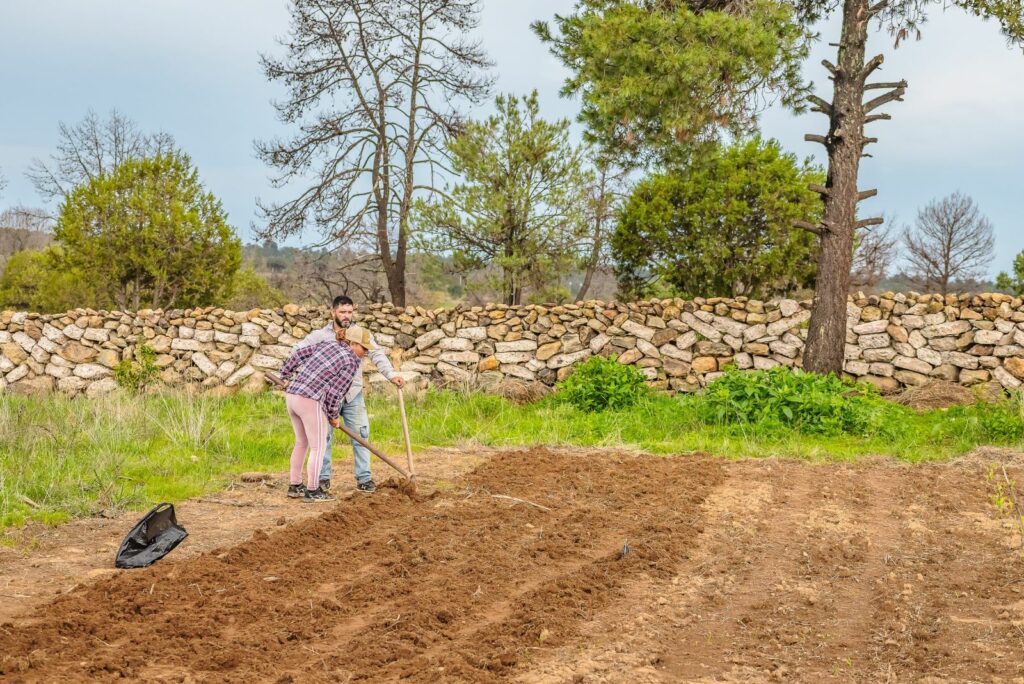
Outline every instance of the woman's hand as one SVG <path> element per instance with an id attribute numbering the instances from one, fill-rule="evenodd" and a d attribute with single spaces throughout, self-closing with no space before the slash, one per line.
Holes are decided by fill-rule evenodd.
<path id="1" fill-rule="evenodd" d="M 332 427 L 336 429 L 340 427 L 340 418 L 329 418 L 329 423 Z"/>

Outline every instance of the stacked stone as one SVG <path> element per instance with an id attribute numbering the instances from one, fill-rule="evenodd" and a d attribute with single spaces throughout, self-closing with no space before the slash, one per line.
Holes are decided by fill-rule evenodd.
<path id="1" fill-rule="evenodd" d="M 283 309 L 233 312 L 214 307 L 186 310 L 142 310 L 135 313 L 77 310 L 61 315 L 43 315 L 19 312 L 0 312 L 0 391 L 6 388 L 25 393 L 40 393 L 56 390 L 72 395 L 83 393 L 92 398 L 115 390 L 114 369 L 122 360 L 133 359 L 137 347 L 144 344 L 156 352 L 155 362 L 163 382 L 171 386 L 189 383 L 207 389 L 224 388 L 228 391 L 244 386 L 254 390 L 263 387 L 262 370 L 280 367 L 293 345 L 321 321 L 300 315 L 298 306 L 290 305 Z"/>
<path id="2" fill-rule="evenodd" d="M 1021 299 L 1002 294 L 964 295 L 927 295 L 886 293 L 880 296 L 865 297 L 859 294 L 848 304 L 848 322 L 845 369 L 852 376 L 871 382 L 887 392 L 903 386 L 921 385 L 934 378 L 969 386 L 994 380 L 1007 389 L 1018 388 L 1024 378 L 1024 312 Z"/>
<path id="3" fill-rule="evenodd" d="M 809 319 L 809 311 L 797 302 L 788 299 L 768 305 L 754 300 L 696 299 L 691 301 L 669 300 L 625 304 L 594 301 L 549 307 L 536 305 L 513 307 L 497 305 L 434 313 L 436 328 L 413 339 L 395 339 L 413 362 L 404 367 L 423 374 L 492 387 L 507 377 L 553 385 L 566 377 L 573 366 L 596 354 L 616 358 L 620 363 L 635 365 L 654 388 L 691 392 L 714 379 L 729 362 L 746 369 L 798 364 L 803 341 L 800 328 Z M 374 329 L 389 312 L 385 306 L 369 328 Z"/>
<path id="4" fill-rule="evenodd" d="M 46 317 L 18 312 L 3 312 L 0 316 L 0 390 L 12 386 L 29 393 L 45 392 L 57 389 L 73 394 L 86 390 L 92 395 L 108 392 L 116 386 L 111 375 L 128 343 L 119 333 L 119 323 L 92 311 L 85 310 L 63 317 Z"/>
<path id="5" fill-rule="evenodd" d="M 412 383 L 460 383 L 487 391 L 510 379 L 553 385 L 566 377 L 574 366 L 597 354 L 637 367 L 653 388 L 691 393 L 713 381 L 729 365 L 743 370 L 801 366 L 811 302 L 785 299 L 766 302 L 739 297 L 656 300 L 633 303 L 591 301 L 554 306 L 492 305 L 431 310 L 386 304 L 361 307 L 361 321 L 392 356 L 402 358 L 402 374 Z M 80 310 L 57 315 L 0 312 L 0 391 L 82 393 L 94 397 L 115 389 L 114 368 L 143 344 L 153 348 L 164 384 L 197 386 L 216 393 L 263 389 L 265 371 L 280 369 L 295 343 L 330 320 L 327 309 L 290 306 L 236 313 L 213 307 L 187 310 L 123 312 Z M 950 296 L 887 293 L 880 296 L 855 295 L 849 301 L 845 371 L 888 391 L 938 378 L 967 385 L 995 380 L 1008 389 L 1018 387 L 1024 379 L 1024 310 L 1021 299 L 998 294 Z M 372 385 L 384 381 L 368 362 L 364 368 Z"/>

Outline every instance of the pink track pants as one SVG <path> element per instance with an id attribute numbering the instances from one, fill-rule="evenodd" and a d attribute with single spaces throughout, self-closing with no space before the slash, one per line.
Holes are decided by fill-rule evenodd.
<path id="1" fill-rule="evenodd" d="M 309 454 L 306 470 L 307 489 L 313 490 L 319 487 L 319 477 L 324 457 L 327 436 L 330 424 L 319 402 L 313 399 L 294 394 L 286 394 L 286 404 L 295 435 L 295 442 L 290 461 L 290 484 L 300 484 L 302 480 L 302 469 L 307 450 Z"/>

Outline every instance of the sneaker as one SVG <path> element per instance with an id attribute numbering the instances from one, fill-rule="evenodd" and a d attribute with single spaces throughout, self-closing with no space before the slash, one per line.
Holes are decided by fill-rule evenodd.
<path id="1" fill-rule="evenodd" d="M 330 490 L 331 484 L 331 479 L 321 479 L 319 482 L 319 488 L 325 492 Z"/>
<path id="2" fill-rule="evenodd" d="M 357 491 L 365 493 L 373 493 L 377 490 L 377 486 L 372 479 L 366 481 L 358 483 L 356 487 Z"/>
<path id="3" fill-rule="evenodd" d="M 306 492 L 306 490 L 303 484 L 290 484 L 288 488 L 287 495 L 290 498 L 299 498 L 303 497 Z"/>
<path id="4" fill-rule="evenodd" d="M 328 494 L 318 487 L 316 490 L 306 490 L 303 501 L 305 503 L 320 503 L 333 501 L 334 497 Z"/>

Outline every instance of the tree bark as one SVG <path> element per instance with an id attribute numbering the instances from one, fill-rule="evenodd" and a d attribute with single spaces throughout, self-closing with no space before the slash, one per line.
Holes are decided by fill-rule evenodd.
<path id="1" fill-rule="evenodd" d="M 396 248 L 396 257 L 394 261 L 394 267 L 392 271 L 388 276 L 388 285 L 392 303 L 396 306 L 401 307 L 405 307 L 407 303 L 406 298 L 406 258 L 407 254 L 406 239 L 406 235 L 403 230 Z"/>
<path id="2" fill-rule="evenodd" d="M 829 133 L 826 137 L 809 135 L 806 139 L 823 143 L 828 152 L 828 174 L 825 188 L 810 188 L 823 195 L 824 215 L 821 226 L 803 226 L 821 236 L 817 280 L 803 363 L 804 369 L 818 373 L 841 373 L 843 369 L 846 333 L 847 299 L 849 293 L 855 234 L 858 227 L 879 221 L 872 219 L 858 223 L 857 204 L 872 193 L 860 193 L 857 188 L 860 161 L 865 145 L 874 141 L 864 136 L 865 115 L 887 101 L 901 99 L 906 83 L 882 84 L 867 87 L 894 87 L 892 91 L 865 104 L 863 100 L 867 77 L 883 62 L 880 55 L 865 63 L 868 21 L 884 6 L 884 2 L 869 8 L 868 0 L 844 0 L 842 30 L 838 54 L 838 67 L 825 63 L 832 75 L 834 89 L 831 103 L 812 97 L 814 109 L 830 117 Z"/>
<path id="3" fill-rule="evenodd" d="M 599 170 L 597 182 L 597 196 L 593 222 L 593 240 L 591 252 L 585 266 L 584 279 L 576 295 L 576 301 L 583 301 L 591 286 L 594 274 L 600 261 L 600 255 L 603 244 L 603 233 L 606 210 L 608 203 L 608 169 L 602 166 Z"/>
<path id="4" fill-rule="evenodd" d="M 521 283 L 522 274 L 510 266 L 506 265 L 502 267 L 503 271 L 504 289 L 504 299 L 507 306 L 519 306 L 521 303 Z M 515 239 L 515 232 L 513 229 L 511 238 L 505 241 L 504 248 L 504 253 L 507 264 L 514 263 L 515 248 L 519 241 Z"/>
<path id="5" fill-rule="evenodd" d="M 576 295 L 576 301 L 584 301 L 587 294 L 591 286 L 594 274 L 598 266 L 600 251 L 603 245 L 602 225 L 603 221 L 600 217 L 595 220 L 595 234 L 591 254 L 585 268 L 585 272 L 583 281 Z"/>

